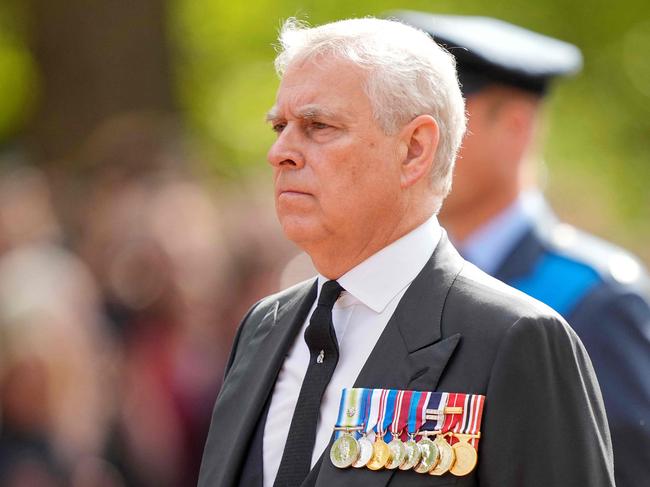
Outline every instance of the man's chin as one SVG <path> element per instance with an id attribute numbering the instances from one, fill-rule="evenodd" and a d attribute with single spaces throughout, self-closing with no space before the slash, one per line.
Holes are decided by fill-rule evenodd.
<path id="1" fill-rule="evenodd" d="M 312 245 L 322 239 L 323 233 L 320 225 L 308 219 L 294 216 L 279 216 L 279 218 L 283 232 L 288 239 L 303 249 L 309 248 Z"/>

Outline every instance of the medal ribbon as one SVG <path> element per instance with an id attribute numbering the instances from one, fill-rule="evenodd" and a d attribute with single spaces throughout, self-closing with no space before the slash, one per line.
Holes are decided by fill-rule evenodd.
<path id="1" fill-rule="evenodd" d="M 399 391 L 396 403 L 396 408 L 393 421 L 391 425 L 391 432 L 393 436 L 398 435 L 402 435 L 404 432 L 407 424 L 410 405 L 414 391 Z"/>
<path id="2" fill-rule="evenodd" d="M 443 432 L 450 432 L 459 433 L 462 425 L 463 419 L 467 413 L 467 409 L 465 403 L 467 394 L 457 393 L 449 393 L 449 397 L 447 406 L 452 407 L 461 407 L 464 411 L 460 414 L 452 414 L 446 415 L 443 427 Z M 449 445 L 452 445 L 459 441 L 456 438 L 452 436 L 448 438 Z"/>
<path id="3" fill-rule="evenodd" d="M 363 433 L 367 430 L 367 425 L 369 418 L 371 402 L 373 393 L 373 389 L 368 389 L 364 388 L 361 399 L 359 403 L 359 420 L 357 426 L 363 428 L 353 432 L 353 436 L 357 439 L 361 437 Z"/>
<path id="4" fill-rule="evenodd" d="M 457 427 L 458 433 L 465 434 L 476 435 L 480 433 L 480 428 L 485 397 L 481 395 L 471 395 L 467 394 L 465 398 L 464 403 L 464 408 L 462 420 Z M 478 446 L 478 438 L 471 438 L 470 443 L 476 450 Z"/>
<path id="5" fill-rule="evenodd" d="M 474 435 L 479 435 L 485 400 L 485 396 L 472 394 L 406 391 L 377 389 L 345 388 L 342 393 L 337 424 L 338 428 L 353 428 L 363 426 L 363 431 L 367 434 L 374 432 L 379 436 L 385 437 L 383 441 L 390 442 L 394 433 L 402 433 L 402 438 L 405 442 L 410 434 L 416 434 L 419 430 Z M 439 414 L 437 420 L 426 420 L 426 409 L 432 409 L 443 412 L 446 407 L 462 407 L 462 414 Z M 478 448 L 478 438 L 472 438 L 469 442 L 474 448 Z M 452 445 L 459 441 L 452 435 L 447 441 Z M 338 429 L 335 433 L 336 440 L 345 432 Z M 357 439 L 360 435 L 361 431 L 352 432 Z"/>
<path id="6" fill-rule="evenodd" d="M 337 423 L 335 427 L 344 428 L 351 428 L 361 426 L 364 420 L 363 415 L 365 410 L 364 408 L 365 404 L 364 400 L 367 395 L 367 390 L 359 388 L 345 388 L 342 393 Z M 337 440 L 346 431 L 338 430 L 334 433 Z"/>
<path id="7" fill-rule="evenodd" d="M 370 411 L 374 389 L 363 389 L 363 393 L 360 405 L 360 419 L 359 424 L 363 429 L 355 432 L 354 435 L 357 439 L 369 429 L 368 425 L 370 418 Z"/>
<path id="8" fill-rule="evenodd" d="M 434 427 L 434 430 L 439 431 L 443 431 L 443 428 L 445 421 L 447 415 L 443 412 L 447 406 L 448 401 L 449 397 L 449 393 L 441 393 L 439 398 L 437 407 L 436 408 L 439 412 L 438 418 Z"/>
<path id="9" fill-rule="evenodd" d="M 383 389 L 369 389 L 368 408 L 367 419 L 365 427 L 365 431 L 367 435 L 371 435 L 375 431 L 375 427 L 377 426 L 382 397 Z"/>
<path id="10" fill-rule="evenodd" d="M 473 415 L 472 413 L 473 420 L 473 424 L 472 428 L 473 434 L 479 434 L 481 429 L 482 416 L 486 397 L 483 395 L 475 395 L 476 403 L 472 407 Z M 478 450 L 478 445 L 479 439 L 475 438 L 470 442 L 475 449 Z"/>
<path id="11" fill-rule="evenodd" d="M 423 425 L 425 421 L 425 412 L 432 392 L 414 392 L 408 409 L 408 413 L 407 430 L 404 434 L 402 439 L 406 441 L 408 435 L 415 435 Z"/>
<path id="12" fill-rule="evenodd" d="M 444 415 L 438 414 L 438 419 L 436 420 L 431 419 L 427 420 L 426 417 L 426 409 L 431 410 L 444 411 L 446 401 L 447 393 L 433 392 L 430 395 L 423 409 L 423 414 L 424 422 L 421 428 L 422 431 L 435 431 L 441 429 L 441 418 L 444 418 Z"/>
<path id="13" fill-rule="evenodd" d="M 396 399 L 399 391 L 395 390 L 388 390 L 383 392 L 386 394 L 382 396 L 382 408 L 380 408 L 380 414 L 378 420 L 378 431 L 379 436 L 385 436 L 384 442 L 391 442 L 392 436 L 388 429 L 393 419 L 395 408 Z"/>
<path id="14" fill-rule="evenodd" d="M 376 423 L 374 429 L 376 436 L 383 436 L 382 427 L 383 419 L 385 415 L 386 403 L 389 391 L 384 389 L 380 390 L 378 410 Z"/>

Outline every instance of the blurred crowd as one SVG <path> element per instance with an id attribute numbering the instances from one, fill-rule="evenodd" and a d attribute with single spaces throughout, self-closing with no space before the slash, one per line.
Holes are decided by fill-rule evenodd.
<path id="1" fill-rule="evenodd" d="M 0 169 L 0 485 L 8 487 L 56 487 L 194 486 L 213 405 L 238 321 L 257 299 L 279 289 L 282 268 L 294 251 L 279 234 L 270 200 L 256 184 L 225 185 L 204 172 L 192 157 L 181 132 L 172 121 L 134 115 L 110 121 L 85 142 L 72 167 L 61 163 L 36 167 L 5 156 Z"/>

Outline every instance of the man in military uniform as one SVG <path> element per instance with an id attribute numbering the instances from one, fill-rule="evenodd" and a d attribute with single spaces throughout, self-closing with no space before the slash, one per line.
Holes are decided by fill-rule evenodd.
<path id="1" fill-rule="evenodd" d="M 576 47 L 495 19 L 427 14 L 403 11 L 395 16 L 430 33 L 437 42 L 447 47 L 456 57 L 459 77 L 466 100 L 469 119 L 468 127 L 454 175 L 454 187 L 440 214 L 441 221 L 464 257 L 486 272 L 544 302 L 564 316 L 583 341 L 592 360 L 603 395 L 612 436 L 616 480 L 619 487 L 640 486 L 650 474 L 650 309 L 646 292 L 647 279 L 638 261 L 625 251 L 558 221 L 537 189 L 529 184 L 529 159 L 538 135 L 539 118 L 545 95 L 553 78 L 577 72 L 581 66 L 581 55 Z"/>
<path id="2" fill-rule="evenodd" d="M 614 486 L 609 433 L 601 397 L 590 361 L 579 339 L 562 318 L 550 308 L 486 275 L 458 255 L 435 217 L 450 187 L 452 170 L 465 128 L 465 113 L 452 56 L 435 44 L 426 33 L 394 21 L 367 18 L 345 20 L 309 29 L 290 21 L 282 29 L 276 66 L 281 78 L 275 104 L 267 117 L 278 137 L 267 155 L 273 170 L 276 210 L 284 233 L 310 256 L 320 275 L 258 302 L 245 317 L 237 333 L 224 383 L 216 403 L 201 466 L 199 487 L 393 486 L 606 487 Z M 353 441 L 335 450 L 334 429 L 359 414 L 361 407 L 339 408 L 343 391 L 369 389 L 381 402 L 368 417 L 374 439 L 371 458 L 357 466 Z M 390 423 L 396 436 L 409 430 L 422 457 L 417 463 L 395 462 L 382 438 Z M 436 473 L 438 455 L 427 436 L 446 433 L 436 439 L 456 448 L 455 463 Z M 420 394 L 426 400 L 393 407 L 395 397 Z M 438 422 L 427 429 L 429 415 Z M 398 425 L 408 417 L 408 427 Z"/>

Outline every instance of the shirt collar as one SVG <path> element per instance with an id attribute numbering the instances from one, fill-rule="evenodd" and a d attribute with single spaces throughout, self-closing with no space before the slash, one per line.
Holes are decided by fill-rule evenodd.
<path id="1" fill-rule="evenodd" d="M 381 313 L 395 296 L 412 282 L 424 266 L 434 251 L 441 237 L 441 229 L 435 214 L 421 225 L 376 253 L 349 271 L 338 279 L 339 284 L 352 296 L 377 313 Z M 328 280 L 323 275 L 318 275 L 319 293 L 323 283 Z"/>
<path id="2" fill-rule="evenodd" d="M 542 195 L 537 191 L 529 191 L 521 194 L 514 202 L 495 217 L 485 224 L 477 229 L 462 242 L 458 246 L 462 256 L 488 274 L 494 274 L 512 249 L 532 225 L 536 215 L 545 203 Z"/>

